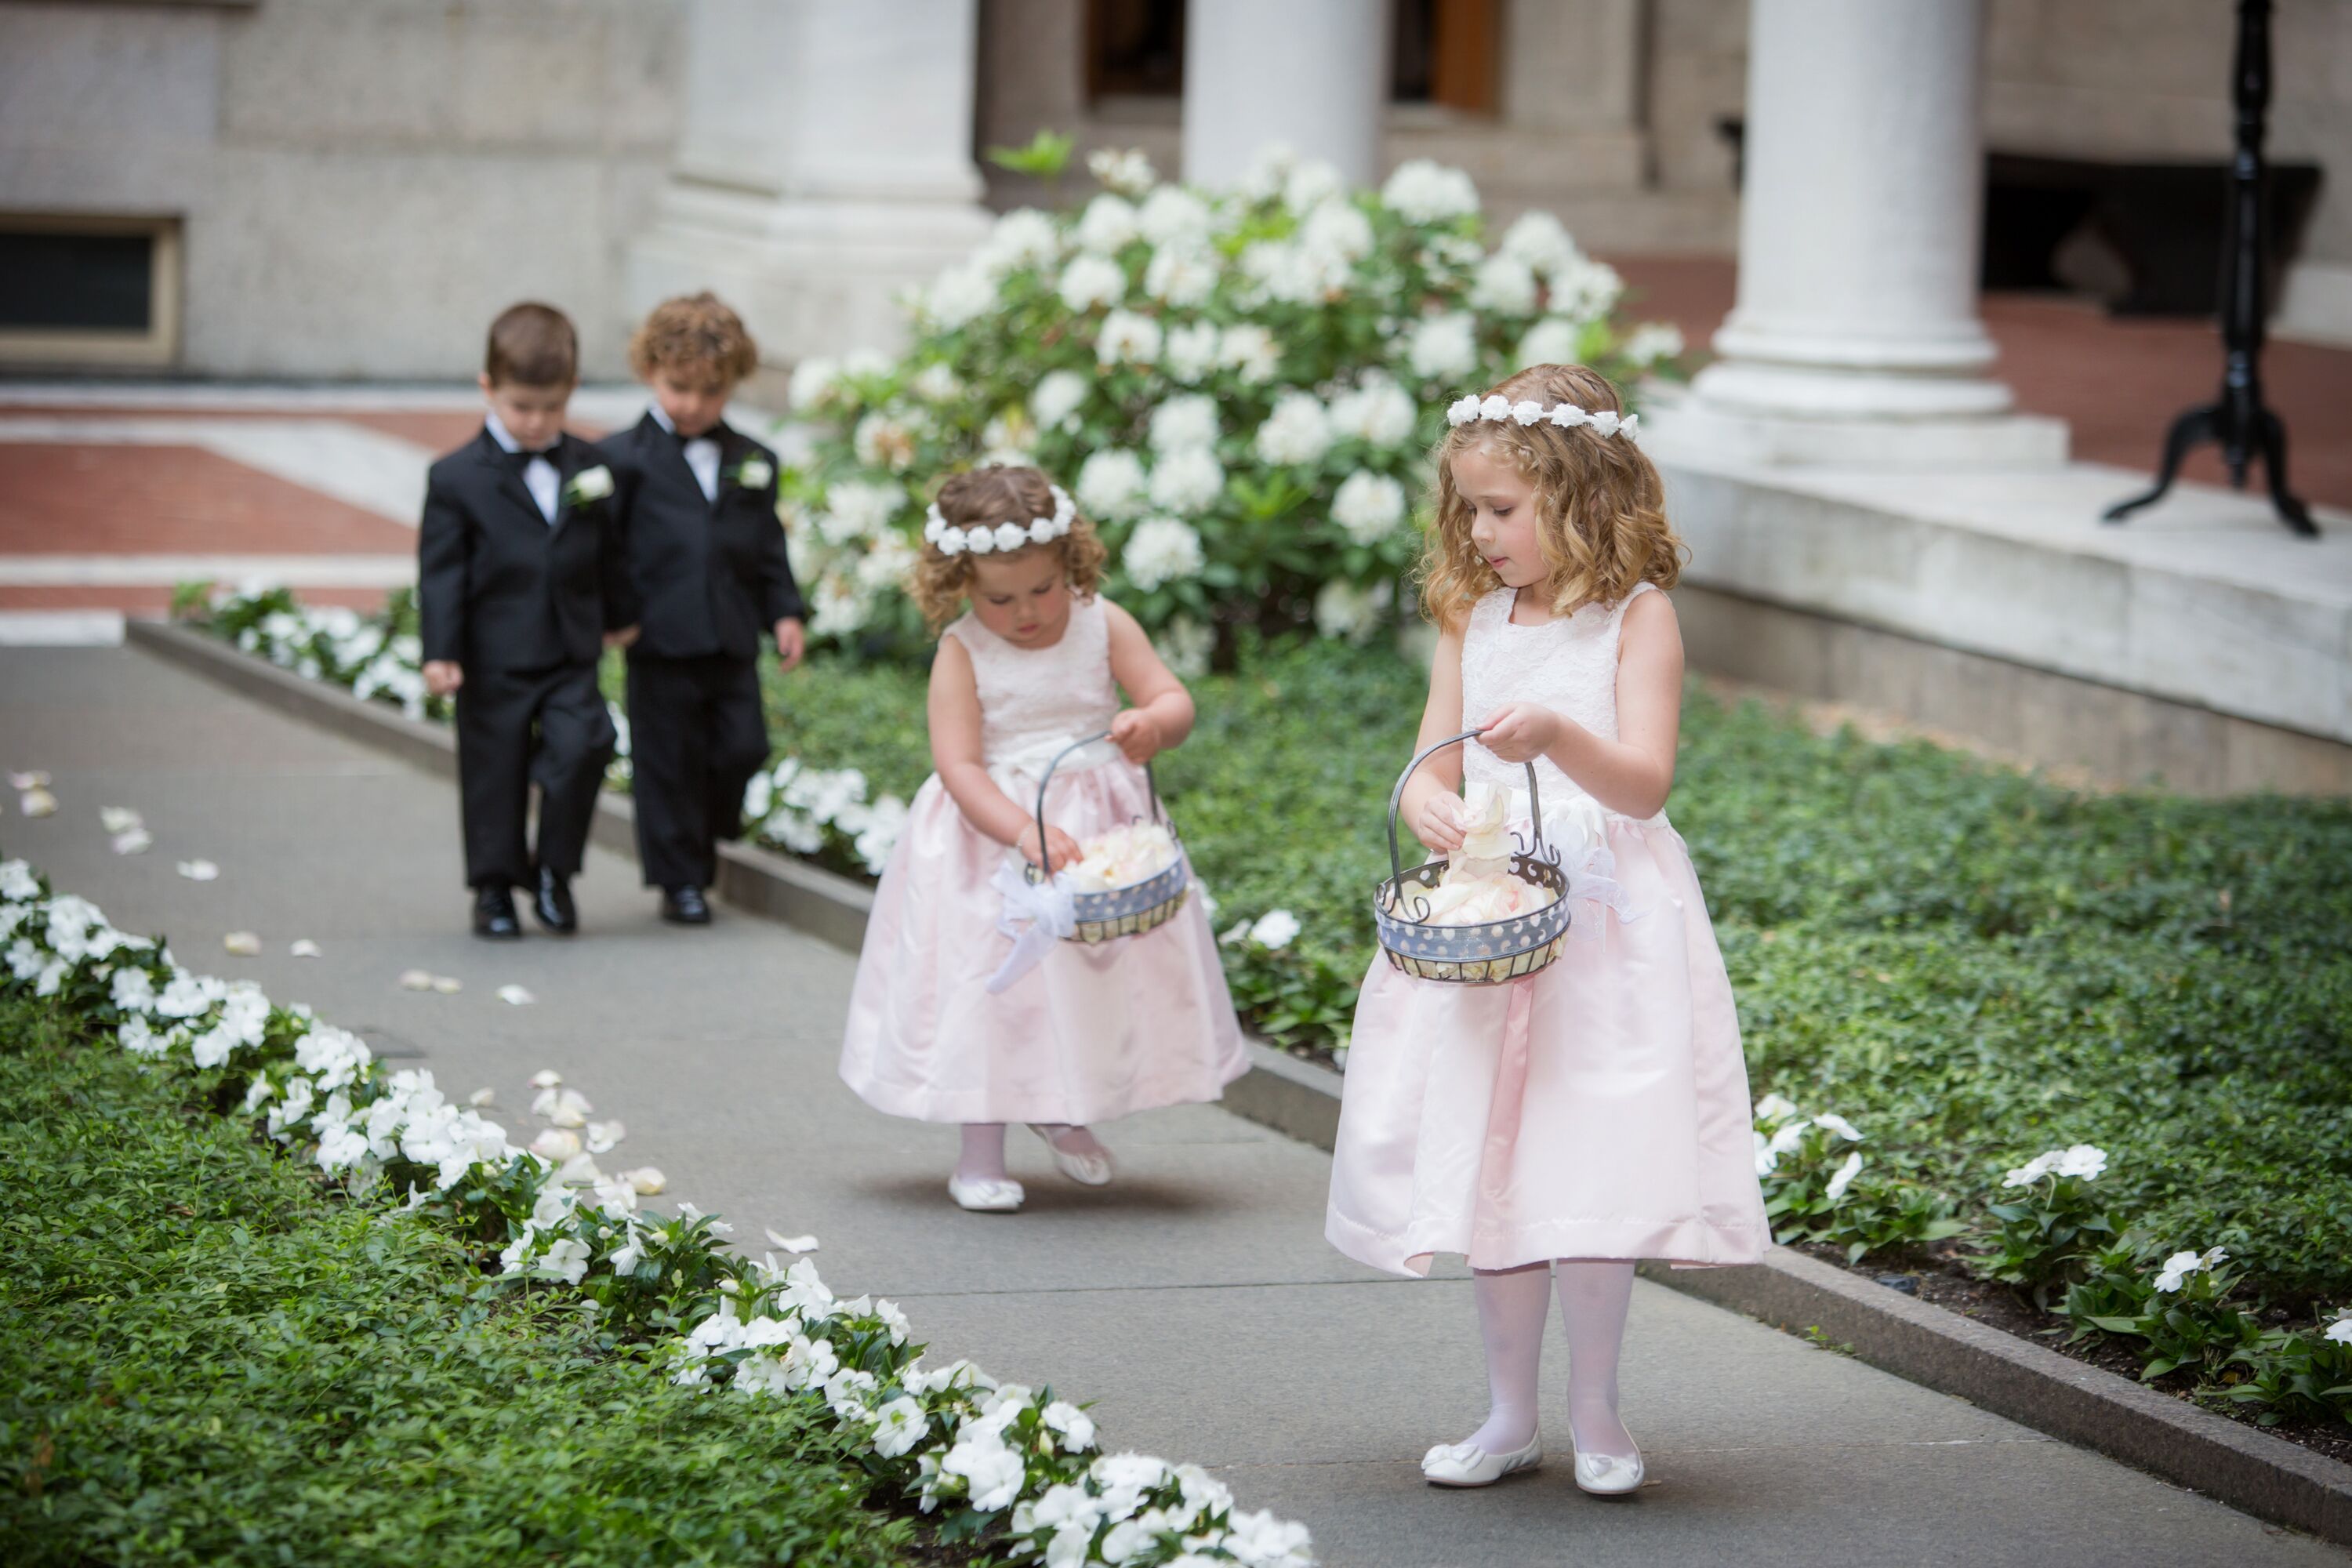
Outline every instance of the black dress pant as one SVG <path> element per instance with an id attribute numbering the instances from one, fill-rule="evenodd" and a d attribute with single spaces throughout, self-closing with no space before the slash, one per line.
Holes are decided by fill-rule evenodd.
<path id="1" fill-rule="evenodd" d="M 741 804 L 749 781 L 768 761 L 769 743 L 755 661 L 717 655 L 678 659 L 632 654 L 627 661 L 627 703 L 632 736 L 633 784 L 636 832 L 646 886 L 709 888 L 716 880 L 716 840 L 740 836 Z"/>
<path id="2" fill-rule="evenodd" d="M 540 866 L 569 877 L 579 872 L 599 790 L 617 740 L 593 660 L 529 671 L 497 670 L 468 662 L 456 704 L 462 816 L 467 881 L 471 885 L 530 885 Z M 530 784 L 541 788 L 536 858 L 526 847 L 526 828 Z"/>

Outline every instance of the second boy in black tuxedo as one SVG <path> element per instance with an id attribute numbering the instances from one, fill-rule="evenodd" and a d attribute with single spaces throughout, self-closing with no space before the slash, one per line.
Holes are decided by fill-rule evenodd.
<path id="1" fill-rule="evenodd" d="M 489 408 L 481 433 L 432 466 L 419 539 L 419 598 L 426 683 L 434 693 L 455 696 L 467 879 L 475 890 L 474 931 L 488 938 L 520 936 L 511 888 L 530 887 L 541 922 L 560 934 L 577 929 L 570 880 L 579 870 L 598 792 L 617 740 L 596 676 L 602 647 L 630 640 L 635 620 L 621 534 L 611 514 L 613 475 L 593 447 L 560 428 L 576 379 L 577 344 L 572 322 L 553 308 L 526 302 L 505 310 L 491 326 L 481 385 Z M 536 854 L 525 844 L 530 790 L 535 781 L 541 791 Z"/>
<path id="2" fill-rule="evenodd" d="M 775 455 L 725 424 L 722 416 L 730 393 L 756 366 L 756 350 L 737 314 L 709 293 L 666 301 L 654 310 L 632 339 L 631 364 L 654 392 L 655 406 L 636 426 L 606 438 L 598 448 L 615 474 L 634 596 L 642 608 L 642 629 L 628 658 L 628 697 L 636 826 L 645 880 L 663 889 L 663 916 L 680 924 L 708 923 L 707 889 L 716 879 L 716 841 L 739 835 L 744 788 L 767 760 L 769 745 L 757 669 L 759 647 L 772 637 L 784 670 L 800 662 L 804 609 L 789 563 L 777 506 Z"/>

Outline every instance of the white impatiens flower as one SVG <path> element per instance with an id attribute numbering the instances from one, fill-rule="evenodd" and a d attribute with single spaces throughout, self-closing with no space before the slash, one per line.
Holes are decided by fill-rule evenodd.
<path id="1" fill-rule="evenodd" d="M 1141 234 L 1156 247 L 1198 247 L 1205 245 L 1213 228 L 1213 211 L 1201 197 L 1179 185 L 1164 185 L 1151 191 L 1139 208 L 1137 218 Z"/>
<path id="2" fill-rule="evenodd" d="M 1825 1189 L 1825 1195 L 1832 1202 L 1841 1199 L 1863 1167 L 1864 1160 L 1859 1152 L 1849 1154 L 1830 1179 Z"/>
<path id="3" fill-rule="evenodd" d="M 540 1278 L 561 1279 L 570 1285 L 578 1285 L 585 1275 L 591 1258 L 590 1249 L 584 1242 L 568 1237 L 555 1240 L 540 1258 L 533 1273 Z"/>
<path id="4" fill-rule="evenodd" d="M 1122 310 L 1114 310 L 1106 317 L 1097 340 L 1097 362 L 1105 366 L 1124 363 L 1148 365 L 1157 359 L 1161 350 L 1162 331 L 1159 322 L 1152 318 Z"/>
<path id="5" fill-rule="evenodd" d="M 1197 446 L 1180 448 L 1163 455 L 1150 478 L 1150 500 L 1155 508 L 1172 512 L 1194 512 L 1208 507 L 1223 495 L 1226 475 L 1211 448 Z"/>
<path id="6" fill-rule="evenodd" d="M 1410 222 L 1420 224 L 1436 223 L 1478 212 L 1479 201 L 1475 183 L 1462 171 L 1443 166 L 1426 159 L 1412 159 L 1399 165 L 1381 189 L 1382 203 Z"/>
<path id="7" fill-rule="evenodd" d="M 1380 448 L 1405 444 L 1413 436 L 1418 411 L 1411 395 L 1402 387 L 1383 374 L 1371 374 L 1358 388 L 1342 392 L 1332 398 L 1328 411 L 1335 436 L 1361 440 Z"/>
<path id="8" fill-rule="evenodd" d="M 1263 915 L 1248 928 L 1246 939 L 1252 944 L 1270 950 L 1280 950 L 1286 947 L 1298 934 L 1302 927 L 1297 917 L 1286 910 L 1276 909 Z"/>
<path id="9" fill-rule="evenodd" d="M 2193 1251 L 2179 1251 L 2166 1259 L 2154 1283 L 2154 1289 L 2161 1295 L 2179 1291 L 2191 1274 L 2213 1269 L 2230 1256 L 2224 1247 L 2215 1247 L 2200 1254 Z"/>
<path id="10" fill-rule="evenodd" d="M 1318 461 L 1333 439 L 1329 418 L 1321 402 L 1311 394 L 1291 388 L 1279 393 L 1270 416 L 1259 427 L 1253 446 L 1265 461 L 1276 465 L 1304 465 Z"/>
<path id="11" fill-rule="evenodd" d="M 973 261 L 943 269 L 922 297 L 922 313 L 935 327 L 952 331 L 988 312 L 998 301 L 998 279 L 988 268 Z"/>
<path id="12" fill-rule="evenodd" d="M 1037 381 L 1030 398 L 1030 410 L 1040 429 L 1056 429 L 1084 404 L 1091 385 L 1088 378 L 1075 370 L 1062 369 L 1047 373 Z"/>
<path id="13" fill-rule="evenodd" d="M 1796 1114 L 1798 1108 L 1794 1102 L 1776 1092 L 1767 1094 L 1756 1101 L 1753 1113 L 1757 1119 L 1775 1121 Z"/>
<path id="14" fill-rule="evenodd" d="M 1205 303 L 1213 294 L 1220 274 L 1215 252 L 1204 246 L 1171 245 L 1160 249 L 1146 267 L 1143 281 L 1144 291 L 1154 299 L 1180 308 L 1192 308 Z"/>
<path id="15" fill-rule="evenodd" d="M 1081 250 L 1105 255 L 1114 254 L 1137 238 L 1140 232 L 1137 208 L 1121 195 L 1108 192 L 1096 195 L 1086 207 L 1072 234 Z"/>
<path id="16" fill-rule="evenodd" d="M 1095 1424 L 1084 1411 L 1066 1401 L 1055 1401 L 1044 1407 L 1040 1414 L 1041 1424 L 1062 1436 L 1064 1452 L 1078 1452 L 1094 1447 L 1096 1433 Z"/>
<path id="17" fill-rule="evenodd" d="M 1842 1138 L 1851 1142 L 1863 1141 L 1864 1135 L 1849 1121 L 1839 1114 L 1823 1112 L 1813 1119 L 1813 1124 L 1835 1132 Z"/>
<path id="18" fill-rule="evenodd" d="M 1407 362 L 1416 374 L 1426 380 L 1451 379 L 1467 375 L 1477 364 L 1476 318 L 1463 310 L 1426 317 L 1412 327 L 1407 342 Z"/>
<path id="19" fill-rule="evenodd" d="M 1648 322 L 1637 327 L 1626 339 L 1620 351 L 1623 357 L 1637 366 L 1647 367 L 1661 359 L 1675 357 L 1684 353 L 1685 346 L 1684 335 L 1678 327 L 1666 323 Z"/>
<path id="20" fill-rule="evenodd" d="M 1171 327 L 1166 335 L 1162 366 L 1172 380 L 1183 384 L 1195 384 L 1218 364 L 1222 340 L 1219 327 L 1207 321 Z"/>
<path id="21" fill-rule="evenodd" d="M 2006 1188 L 2026 1186 L 2050 1174 L 2094 1179 L 2105 1172 L 2108 1157 L 2104 1151 L 2089 1144 L 2077 1144 L 2068 1148 L 2048 1151 L 2024 1164 L 2007 1173 L 2001 1184 Z"/>
<path id="22" fill-rule="evenodd" d="M 1225 328 L 1221 337 L 1218 351 L 1218 362 L 1234 370 L 1243 384 L 1259 384 L 1273 379 L 1280 364 L 1280 346 L 1268 329 L 1257 323 L 1243 322 Z"/>
<path id="23" fill-rule="evenodd" d="M 1333 497 L 1331 518 L 1355 544 L 1373 544 L 1391 534 L 1405 516 L 1406 494 L 1402 484 L 1391 477 L 1359 470 L 1343 480 Z"/>
<path id="24" fill-rule="evenodd" d="M 1027 1472 L 1022 1457 L 1006 1447 L 998 1433 L 990 1430 L 958 1441 L 940 1465 L 943 1474 L 962 1477 L 966 1482 L 970 1505 L 985 1512 L 1009 1507 L 1018 1495 Z"/>
<path id="25" fill-rule="evenodd" d="M 1318 633 L 1326 637 L 1343 638 L 1360 644 L 1368 640 L 1382 625 L 1394 598 L 1394 584 L 1385 579 L 1364 588 L 1340 578 L 1334 578 L 1324 584 L 1316 596 L 1313 615 Z"/>
<path id="26" fill-rule="evenodd" d="M 1475 308 L 1505 315 L 1522 316 L 1534 312 L 1538 297 L 1538 279 L 1527 263 L 1507 254 L 1498 254 L 1485 260 L 1475 271 L 1467 301 Z"/>
<path id="27" fill-rule="evenodd" d="M 1125 294 L 1126 276 L 1118 262 L 1089 252 L 1074 258 L 1062 272 L 1058 291 L 1062 301 L 1073 311 L 1083 311 L 1116 303 Z"/>
<path id="28" fill-rule="evenodd" d="M 885 1458 L 896 1458 L 910 1451 L 929 1434 L 929 1423 L 919 1403 L 910 1395 L 902 1395 L 883 1405 L 877 1412 L 873 1442 L 877 1452 Z"/>
<path id="29" fill-rule="evenodd" d="M 1213 446 L 1220 434 L 1217 402 L 1205 394 L 1186 394 L 1169 397 L 1151 412 L 1149 421 L 1149 442 L 1154 451 L 1161 454 Z"/>
<path id="30" fill-rule="evenodd" d="M 1190 577 L 1198 573 L 1205 561 L 1198 534 L 1190 525 L 1175 518 L 1155 517 L 1139 522 L 1121 553 L 1121 562 L 1130 581 L 1147 593 L 1171 581 Z"/>
<path id="31" fill-rule="evenodd" d="M 2352 1309 L 2340 1310 L 2337 1317 L 2324 1331 L 2323 1338 L 2330 1342 L 2341 1344 L 2352 1344 Z"/>
<path id="32" fill-rule="evenodd" d="M 1145 493 L 1147 479 L 1143 464 L 1135 453 L 1117 448 L 1101 448 L 1089 455 L 1081 466 L 1072 489 L 1076 500 L 1090 515 L 1100 519 L 1126 516 Z"/>

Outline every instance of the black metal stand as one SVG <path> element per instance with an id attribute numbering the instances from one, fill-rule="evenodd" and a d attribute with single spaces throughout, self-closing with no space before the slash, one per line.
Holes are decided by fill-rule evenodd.
<path id="1" fill-rule="evenodd" d="M 2221 322 L 2226 361 L 2220 400 L 2182 413 L 2168 430 L 2154 489 L 2108 508 L 2103 519 L 2114 523 L 2167 494 L 2189 449 L 2204 441 L 2219 442 L 2233 489 L 2244 489 L 2249 461 L 2259 453 L 2274 510 L 2290 531 L 2308 538 L 2319 533 L 2305 506 L 2287 488 L 2285 435 L 2281 420 L 2263 403 L 2259 370 L 2265 324 L 2264 258 L 2268 237 L 2266 170 L 2263 150 L 2271 68 L 2269 26 L 2272 0 L 2238 0 L 2239 25 L 2234 68 L 2235 148 L 2230 173 L 2229 230 L 2223 258 Z"/>

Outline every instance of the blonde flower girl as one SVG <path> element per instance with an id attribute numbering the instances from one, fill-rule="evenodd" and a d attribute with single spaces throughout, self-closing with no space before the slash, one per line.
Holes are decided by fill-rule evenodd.
<path id="1" fill-rule="evenodd" d="M 1432 1484 L 1478 1487 L 1538 1465 L 1537 1373 L 1550 1297 L 1558 1287 L 1570 1352 L 1568 1405 L 1580 1487 L 1619 1494 L 1641 1485 L 1644 1462 L 1618 1413 L 1617 1363 L 1637 1258 L 1700 1266 L 1755 1263 L 1768 1246 L 1738 1031 L 1728 982 L 1685 847 L 1663 814 L 1675 764 L 1684 659 L 1675 616 L 1664 591 L 1677 578 L 1679 546 L 1662 511 L 1660 482 L 1612 386 L 1586 368 L 1542 364 L 1454 405 L 1439 456 L 1438 513 L 1425 563 L 1425 602 L 1441 632 L 1417 752 L 1475 726 L 1477 740 L 1434 754 L 1405 788 L 1402 814 L 1433 852 L 1463 849 L 1465 773 L 1476 793 L 1517 792 L 1509 811 L 1527 830 L 1526 768 L 1534 763 L 1549 843 L 1565 846 L 1572 925 L 1560 957 L 1535 973 L 1500 984 L 1471 985 L 1410 977 L 1376 957 L 1356 1013 L 1327 1218 L 1327 1237 L 1348 1257 L 1400 1274 L 1425 1274 L 1435 1253 L 1463 1254 L 1473 1270 L 1491 1399 L 1489 1419 L 1465 1440 L 1432 1447 L 1422 1465 Z"/>
<path id="2" fill-rule="evenodd" d="M 1090 1130 L 1095 1124 L 1150 1108 L 1214 1100 L 1247 1063 L 1212 931 L 1197 898 L 1155 931 L 1096 944 L 1013 939 L 1003 928 L 1022 864 L 1077 870 L 1085 842 L 1107 838 L 1083 870 L 1118 874 L 1149 850 L 1124 829 L 1150 816 L 1145 763 L 1190 732 L 1193 704 L 1133 617 L 1096 592 L 1107 552 L 1065 494 L 1033 468 L 992 467 L 951 477 L 940 489 L 915 578 L 914 595 L 940 637 L 927 701 L 935 774 L 924 784 L 881 879 L 860 958 L 840 1065 L 841 1076 L 867 1103 L 894 1115 L 962 1125 L 962 1150 L 949 1192 L 967 1210 L 1018 1210 L 1026 1194 L 1005 1168 L 1005 1124 L 1029 1122 L 1065 1176 L 1093 1186 L 1112 1179 L 1113 1157 Z M 1111 741 L 1066 757 L 1052 770 L 1042 835 L 1035 810 L 1040 778 L 1071 742 L 1108 729 Z"/>

